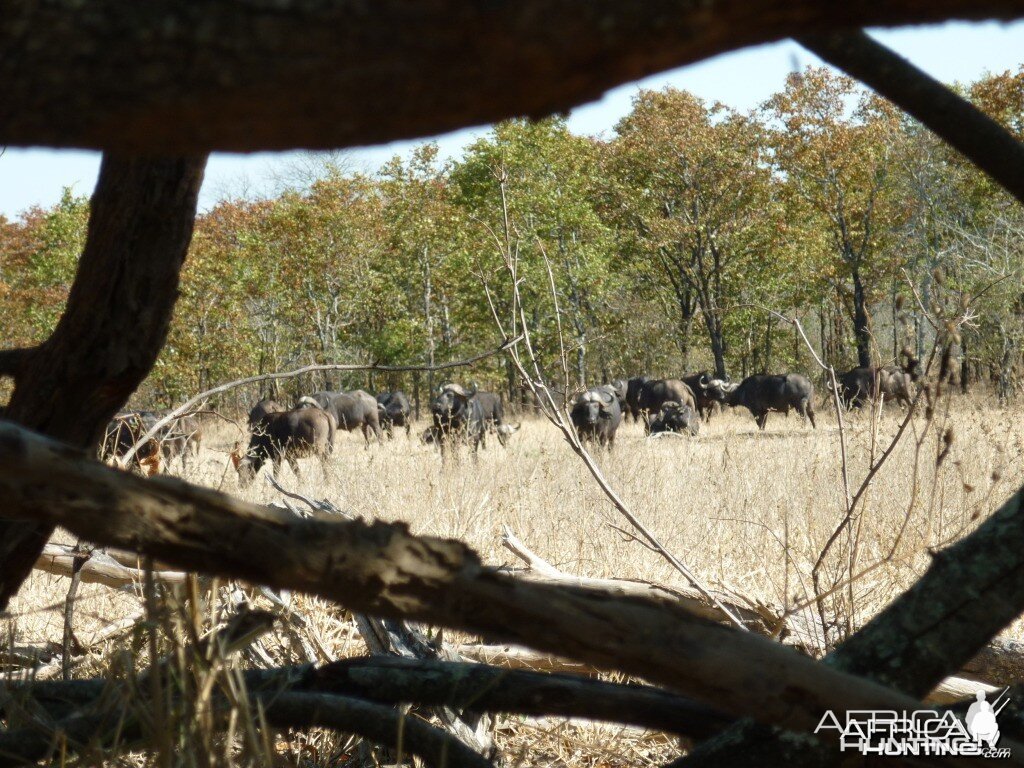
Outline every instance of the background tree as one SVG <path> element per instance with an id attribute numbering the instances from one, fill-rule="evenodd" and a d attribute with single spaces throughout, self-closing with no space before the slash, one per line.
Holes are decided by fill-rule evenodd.
<path id="1" fill-rule="evenodd" d="M 660 92 L 642 91 L 634 100 L 632 112 L 616 126 L 618 136 L 610 146 L 618 185 L 614 211 L 625 233 L 627 247 L 650 283 L 673 297 L 682 368 L 689 368 L 690 325 L 695 307 L 703 319 L 717 376 L 726 376 L 727 330 L 731 314 L 743 301 L 745 284 L 761 281 L 768 283 L 778 267 L 776 246 L 782 216 L 766 155 L 761 126 L 752 118 L 738 114 L 722 104 L 707 105 L 692 94 L 670 88 Z"/>
<path id="2" fill-rule="evenodd" d="M 811 68 L 788 76 L 785 89 L 767 102 L 767 112 L 775 124 L 772 142 L 776 167 L 785 178 L 787 192 L 793 196 L 791 214 L 802 222 L 811 254 L 820 249 L 820 267 L 808 274 L 821 274 L 851 321 L 858 366 L 872 365 L 870 309 L 880 298 L 904 259 L 894 249 L 897 231 L 909 215 L 908 203 L 897 183 L 897 155 L 900 149 L 901 121 L 898 110 L 883 100 L 859 91 L 851 79 L 836 75 L 823 68 Z M 826 234 L 827 246 L 818 232 Z"/>

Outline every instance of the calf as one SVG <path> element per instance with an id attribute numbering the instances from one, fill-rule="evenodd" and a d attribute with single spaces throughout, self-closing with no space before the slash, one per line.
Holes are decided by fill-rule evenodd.
<path id="1" fill-rule="evenodd" d="M 664 403 L 661 409 L 651 422 L 650 427 L 651 435 L 670 432 L 682 434 L 687 433 L 694 437 L 698 434 L 701 420 L 699 416 L 690 406 L 669 401 Z"/>

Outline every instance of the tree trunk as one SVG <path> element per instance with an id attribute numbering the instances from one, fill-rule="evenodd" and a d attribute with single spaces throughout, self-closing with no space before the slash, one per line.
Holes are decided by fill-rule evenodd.
<path id="1" fill-rule="evenodd" d="M 722 379 L 726 378 L 725 349 L 725 344 L 722 329 L 718 322 L 709 325 L 708 329 L 711 348 L 714 362 L 715 376 Z"/>
<path id="2" fill-rule="evenodd" d="M 50 338 L 30 352 L 15 378 L 15 387 L 5 414 L 8 419 L 81 449 L 94 450 L 101 440 L 105 426 L 150 371 L 165 340 L 178 292 L 178 279 L 192 235 L 197 202 L 206 156 L 183 158 L 139 158 L 108 154 L 104 156 L 91 208 L 87 239 L 64 313 Z M 47 524 L 0 520 L 0 609 L 4 609 L 34 564 L 53 528 Z"/>
<path id="3" fill-rule="evenodd" d="M 854 268 L 852 274 L 854 291 L 853 300 L 853 319 L 859 367 L 871 367 L 871 337 L 866 302 L 865 288 L 858 269 Z"/>

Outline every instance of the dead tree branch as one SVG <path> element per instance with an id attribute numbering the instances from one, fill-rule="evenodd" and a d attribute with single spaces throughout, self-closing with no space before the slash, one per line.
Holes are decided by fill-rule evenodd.
<path id="1" fill-rule="evenodd" d="M 78 571 L 81 581 L 85 583 L 95 583 L 114 588 L 132 587 L 141 584 L 144 578 L 144 573 L 142 569 L 123 564 L 112 554 L 95 550 Z M 34 565 L 35 569 L 56 575 L 70 577 L 75 573 L 75 564 L 80 555 L 67 545 L 47 544 Z M 166 584 L 185 584 L 188 575 L 180 571 L 161 570 L 152 572 L 155 581 Z"/>
<path id="2" fill-rule="evenodd" d="M 499 713 L 536 717 L 557 716 L 611 722 L 701 739 L 717 732 L 732 722 L 732 718 L 672 693 L 643 685 L 614 683 L 572 675 L 509 670 L 484 664 L 374 657 L 343 660 L 317 667 L 305 666 L 247 671 L 242 675 L 248 689 L 260 695 L 272 695 L 274 691 L 347 696 L 387 705 L 409 704 L 432 707 L 449 707 L 457 711 Z M 8 693 L 16 700 L 28 700 L 58 720 L 70 708 L 92 707 L 101 697 L 114 695 L 109 679 L 87 679 L 62 683 L 54 681 L 9 682 Z"/>
<path id="3" fill-rule="evenodd" d="M 515 116 L 545 116 L 600 97 L 608 88 L 740 47 L 844 27 L 885 26 L 950 20 L 1015 19 L 1024 13 L 1016 0 L 954 0 L 833 3 L 829 0 L 723 0 L 696 5 L 686 0 L 551 0 L 496 4 L 484 1 L 426 0 L 413 5 L 397 0 L 380 0 L 366 7 L 338 1 L 294 0 L 274 4 L 162 0 L 126 6 L 117 0 L 95 0 L 84 7 L 73 0 L 7 5 L 1 35 L 0 144 L 124 149 L 139 152 L 251 151 L 358 146 L 432 135 Z"/>

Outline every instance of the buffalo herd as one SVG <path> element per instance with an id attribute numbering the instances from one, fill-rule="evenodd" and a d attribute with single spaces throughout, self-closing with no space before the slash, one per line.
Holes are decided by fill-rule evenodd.
<path id="1" fill-rule="evenodd" d="M 656 436 L 667 433 L 695 436 L 715 410 L 726 406 L 747 408 L 760 430 L 765 429 L 769 412 L 796 412 L 816 428 L 813 384 L 803 374 L 751 375 L 738 382 L 701 372 L 676 378 L 658 379 L 642 376 L 588 388 L 565 402 L 569 416 L 580 440 L 611 449 L 620 426 L 627 417 L 643 423 L 646 434 Z M 315 392 L 299 398 L 292 407 L 267 398 L 256 403 L 248 414 L 249 442 L 243 451 L 238 445 L 230 455 L 242 485 L 248 485 L 267 461 L 277 470 L 285 462 L 298 474 L 297 458 L 316 457 L 326 467 L 338 431 L 360 431 L 368 448 L 372 440 L 393 439 L 396 427 L 411 435 L 412 410 L 409 398 L 402 391 L 388 391 L 374 396 L 363 390 Z M 164 415 L 154 411 L 128 411 L 118 414 L 107 426 L 99 457 L 150 475 L 179 459 L 184 470 L 190 458 L 198 455 L 203 427 L 195 416 L 180 416 L 157 428 Z M 475 454 L 492 434 L 503 447 L 521 425 L 506 422 L 502 400 L 497 394 L 450 382 L 437 388 L 429 404 L 430 422 L 420 438 L 423 443 L 436 445 L 443 456 L 455 444 L 468 444 Z M 882 399 L 910 405 L 920 373 L 918 361 L 908 354 L 901 366 L 855 368 L 836 377 L 835 396 L 849 409 Z"/>

